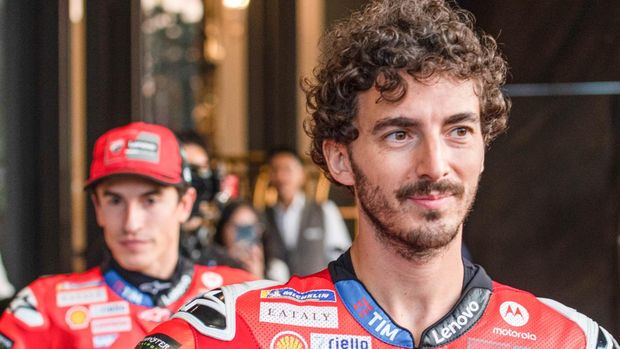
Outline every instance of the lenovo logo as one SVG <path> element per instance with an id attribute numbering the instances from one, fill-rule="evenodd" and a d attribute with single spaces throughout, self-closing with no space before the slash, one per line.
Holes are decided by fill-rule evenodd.
<path id="1" fill-rule="evenodd" d="M 464 310 L 458 315 L 454 314 L 451 318 L 447 320 L 439 326 L 433 329 L 431 332 L 432 337 L 436 344 L 443 343 L 459 332 L 464 327 L 473 319 L 476 313 L 480 311 L 481 307 L 477 302 L 471 301 L 466 306 Z"/>

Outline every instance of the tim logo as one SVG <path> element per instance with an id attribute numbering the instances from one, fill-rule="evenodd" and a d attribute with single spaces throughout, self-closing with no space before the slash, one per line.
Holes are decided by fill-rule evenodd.
<path id="1" fill-rule="evenodd" d="M 512 326 L 519 327 L 523 326 L 528 323 L 529 319 L 529 313 L 526 308 L 518 303 L 510 301 L 503 302 L 500 307 L 500 314 L 505 321 Z"/>
<path id="2" fill-rule="evenodd" d="M 354 309 L 356 310 L 361 318 L 365 318 L 370 312 L 373 308 L 368 302 L 365 297 L 361 299 L 361 300 L 353 304 Z"/>

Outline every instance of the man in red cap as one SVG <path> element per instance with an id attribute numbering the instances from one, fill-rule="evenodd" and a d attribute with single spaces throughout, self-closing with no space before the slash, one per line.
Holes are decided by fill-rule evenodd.
<path id="1" fill-rule="evenodd" d="M 197 192 L 190 186 L 191 179 L 176 138 L 170 130 L 162 126 L 138 122 L 110 130 L 97 140 L 86 188 L 89 192 L 111 257 L 100 266 L 81 273 L 43 277 L 35 281 L 20 292 L 0 319 L 0 348 L 130 348 L 158 323 L 165 320 L 185 302 L 199 294 L 223 285 L 254 279 L 251 275 L 243 271 L 226 267 L 207 267 L 195 265 L 179 256 L 180 226 L 189 216 Z"/>

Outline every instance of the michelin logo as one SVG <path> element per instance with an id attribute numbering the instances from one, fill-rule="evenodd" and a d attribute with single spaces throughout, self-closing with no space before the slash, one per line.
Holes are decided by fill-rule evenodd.
<path id="1" fill-rule="evenodd" d="M 372 349 L 372 341 L 370 336 L 343 335 L 327 334 L 321 334 L 311 333 L 311 349 Z"/>
<path id="2" fill-rule="evenodd" d="M 312 301 L 321 302 L 335 302 L 335 292 L 331 290 L 313 290 L 305 292 L 300 292 L 294 289 L 290 288 L 284 288 L 280 289 L 263 290 L 260 297 L 263 299 L 276 299 L 281 298 L 294 300 L 300 302 Z"/>

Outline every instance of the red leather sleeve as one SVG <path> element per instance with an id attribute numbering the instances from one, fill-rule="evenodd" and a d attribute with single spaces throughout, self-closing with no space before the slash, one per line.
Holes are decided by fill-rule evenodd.
<path id="1" fill-rule="evenodd" d="M 185 321 L 178 319 L 172 319 L 159 325 L 152 330 L 134 349 L 168 348 L 173 349 L 183 348 L 184 349 L 191 349 L 198 348 L 196 344 L 193 328 Z"/>

